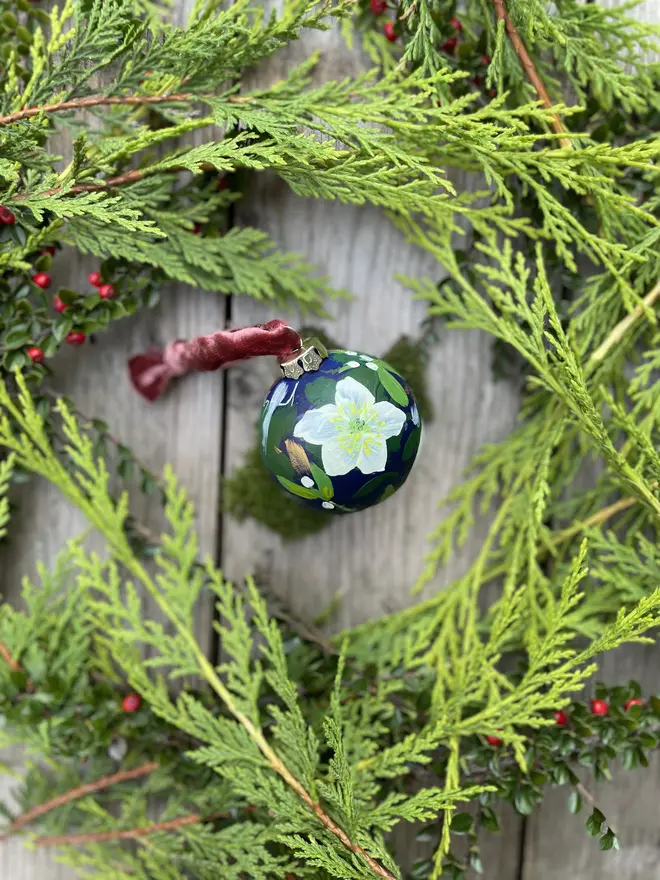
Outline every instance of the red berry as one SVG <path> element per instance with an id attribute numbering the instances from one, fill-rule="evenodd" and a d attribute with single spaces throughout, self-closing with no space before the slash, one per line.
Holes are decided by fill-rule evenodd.
<path id="1" fill-rule="evenodd" d="M 370 6 L 372 14 L 377 17 L 381 15 L 385 12 L 387 8 L 387 4 L 386 0 L 370 0 Z"/>
<path id="2" fill-rule="evenodd" d="M 501 745 L 503 741 L 499 738 L 495 736 L 486 736 L 486 741 L 492 746 L 497 747 Z"/>
<path id="3" fill-rule="evenodd" d="M 445 52 L 449 54 L 453 54 L 456 48 L 458 41 L 456 37 L 451 37 L 446 40 L 442 47 Z"/>
<path id="4" fill-rule="evenodd" d="M 491 57 L 487 54 L 485 53 L 483 54 L 482 54 L 480 59 L 482 64 L 485 66 L 489 65 L 491 61 Z"/>
<path id="5" fill-rule="evenodd" d="M 48 246 L 41 251 L 41 255 L 45 255 L 47 254 L 53 256 L 54 256 L 56 252 L 56 248 L 53 246 Z"/>
<path id="6" fill-rule="evenodd" d="M 595 699 L 591 701 L 591 710 L 592 714 L 600 716 L 604 716 L 608 714 L 609 710 L 609 704 L 604 700 L 599 699 Z"/>
<path id="7" fill-rule="evenodd" d="M 32 281 L 35 285 L 44 290 L 50 287 L 52 282 L 51 276 L 45 272 L 39 272 L 32 276 Z"/>
<path id="8" fill-rule="evenodd" d="M 123 711 L 128 713 L 137 711 L 141 705 L 141 697 L 136 693 L 131 693 L 124 697 L 122 703 L 122 707 Z"/>
<path id="9" fill-rule="evenodd" d="M 115 294 L 115 289 L 113 285 L 109 283 L 105 283 L 107 284 L 102 284 L 99 288 L 99 296 L 104 299 L 110 299 L 114 298 Z"/>
<path id="10" fill-rule="evenodd" d="M 203 228 L 202 224 L 198 222 L 195 222 L 193 229 L 193 234 L 197 235 L 200 234 Z"/>
<path id="11" fill-rule="evenodd" d="M 497 93 L 496 90 L 497 89 L 489 89 L 488 94 L 491 97 L 495 97 Z"/>
<path id="12" fill-rule="evenodd" d="M 221 191 L 227 189 L 229 186 L 229 182 L 227 176 L 223 176 L 218 178 L 216 185 L 216 191 Z"/>
<path id="13" fill-rule="evenodd" d="M 59 295 L 55 295 L 53 299 L 53 306 L 57 312 L 61 313 L 65 311 L 68 307 L 61 299 Z"/>
<path id="14" fill-rule="evenodd" d="M 554 716 L 557 726 L 565 726 L 568 721 L 568 717 L 563 711 L 559 710 L 554 712 Z"/>
<path id="15" fill-rule="evenodd" d="M 482 80 L 481 76 L 477 75 L 472 79 L 472 83 L 476 86 L 480 86 Z"/>
<path id="16" fill-rule="evenodd" d="M 94 286 L 99 287 L 103 284 L 103 281 L 101 273 L 97 271 L 89 273 L 87 277 L 90 284 Z"/>
<path id="17" fill-rule="evenodd" d="M 29 356 L 33 363 L 42 364 L 45 358 L 43 351 L 38 347 L 30 347 L 27 351 L 28 356 Z"/>
<path id="18" fill-rule="evenodd" d="M 449 24 L 451 28 L 457 31 L 462 31 L 463 26 L 459 19 L 455 17 L 450 19 Z"/>
<path id="19" fill-rule="evenodd" d="M 73 345 L 80 345 L 84 343 L 86 339 L 86 335 L 84 333 L 77 331 L 72 331 L 67 334 L 66 339 L 66 343 Z"/>
<path id="20" fill-rule="evenodd" d="M 16 219 L 14 213 L 8 208 L 4 206 L 0 206 L 0 224 L 5 225 L 13 225 Z"/>
<path id="21" fill-rule="evenodd" d="M 395 42 L 397 39 L 397 35 L 395 31 L 394 23 L 391 21 L 387 21 L 383 27 L 383 32 L 386 38 L 390 42 Z"/>
<path id="22" fill-rule="evenodd" d="M 642 706 L 644 705 L 643 701 L 637 698 L 631 698 L 625 703 L 624 708 L 626 710 L 633 706 Z"/>

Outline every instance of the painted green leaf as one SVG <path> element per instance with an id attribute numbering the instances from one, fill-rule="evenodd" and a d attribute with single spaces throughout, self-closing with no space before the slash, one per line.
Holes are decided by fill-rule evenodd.
<path id="1" fill-rule="evenodd" d="M 419 447 L 421 436 L 421 430 L 415 429 L 409 436 L 405 444 L 402 456 L 405 462 L 415 455 Z"/>
<path id="2" fill-rule="evenodd" d="M 397 488 L 391 484 L 386 487 L 379 500 L 381 502 L 387 499 L 393 495 Z"/>
<path id="3" fill-rule="evenodd" d="M 306 499 L 316 499 L 321 497 L 320 493 L 317 490 L 305 487 L 278 475 L 277 479 L 286 490 L 293 494 Z"/>
<path id="4" fill-rule="evenodd" d="M 390 472 L 379 475 L 371 479 L 352 495 L 355 498 L 362 498 L 368 496 L 386 482 L 396 478 L 396 474 Z"/>
<path id="5" fill-rule="evenodd" d="M 310 462 L 311 474 L 324 500 L 329 500 L 333 498 L 334 494 L 334 488 L 331 480 L 322 469 L 312 462 Z"/>
<path id="6" fill-rule="evenodd" d="M 378 374 L 380 381 L 391 398 L 397 403 L 402 406 L 408 405 L 408 395 L 396 379 L 382 364 L 378 364 Z"/>
<path id="7" fill-rule="evenodd" d="M 336 384 L 333 380 L 322 377 L 308 383 L 305 387 L 305 394 L 308 400 L 314 405 L 319 406 L 334 402 Z"/>

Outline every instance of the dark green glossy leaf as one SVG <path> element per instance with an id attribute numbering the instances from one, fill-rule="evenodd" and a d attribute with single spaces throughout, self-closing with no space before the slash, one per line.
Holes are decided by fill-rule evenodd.
<path id="1" fill-rule="evenodd" d="M 473 818 L 468 812 L 457 812 L 453 817 L 451 823 L 451 831 L 457 834 L 468 834 L 472 828 L 473 822 Z"/>
<path id="2" fill-rule="evenodd" d="M 582 799 L 580 794 L 576 791 L 572 791 L 569 796 L 568 801 L 568 807 L 570 812 L 574 814 L 579 813 L 582 808 Z"/>
<path id="3" fill-rule="evenodd" d="M 600 834 L 603 825 L 605 821 L 605 817 L 598 808 L 594 808 L 592 813 L 587 820 L 586 825 L 587 832 L 592 836 L 596 836 Z"/>

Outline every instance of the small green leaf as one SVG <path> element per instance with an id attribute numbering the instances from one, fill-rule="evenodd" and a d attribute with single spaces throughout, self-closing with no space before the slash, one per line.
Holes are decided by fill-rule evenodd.
<path id="1" fill-rule="evenodd" d="M 323 499 L 328 500 L 332 499 L 334 495 L 334 488 L 331 480 L 322 469 L 312 462 L 310 462 L 311 473 Z"/>
<path id="2" fill-rule="evenodd" d="M 514 796 L 514 804 L 516 811 L 522 815 L 530 815 L 533 811 L 533 802 L 530 793 L 526 790 L 517 790 Z"/>
<path id="3" fill-rule="evenodd" d="M 473 820 L 472 816 L 466 812 L 457 812 L 452 819 L 451 824 L 451 831 L 457 834 L 468 834 L 472 828 Z"/>
<path id="4" fill-rule="evenodd" d="M 618 849 L 619 847 L 618 841 L 615 835 L 610 828 L 600 839 L 600 847 L 601 851 L 606 851 L 612 849 Z"/>
<path id="5" fill-rule="evenodd" d="M 595 807 L 592 813 L 586 823 L 587 832 L 592 836 L 598 836 L 601 832 L 602 827 L 605 821 L 605 816 Z"/>
<path id="6" fill-rule="evenodd" d="M 277 479 L 284 488 L 290 493 L 306 499 L 315 499 L 323 497 L 318 491 L 314 489 L 308 488 L 293 482 L 283 477 L 277 476 Z"/>
<path id="7" fill-rule="evenodd" d="M 52 324 L 52 335 L 59 344 L 65 337 L 73 328 L 73 322 L 71 318 L 65 317 L 60 317 Z"/>
<path id="8" fill-rule="evenodd" d="M 383 386 L 390 397 L 397 403 L 402 406 L 407 406 L 409 402 L 407 394 L 396 378 L 382 364 L 378 364 L 378 376 Z"/>
<path id="9" fill-rule="evenodd" d="M 7 349 L 16 349 L 28 344 L 30 340 L 29 334 L 26 325 L 19 325 L 9 331 L 2 342 L 3 346 Z"/>
<path id="10" fill-rule="evenodd" d="M 491 833 L 497 833 L 500 829 L 499 821 L 495 812 L 490 807 L 486 807 L 482 809 L 480 820 L 483 827 Z"/>
<path id="11" fill-rule="evenodd" d="M 572 791 L 570 795 L 569 794 L 568 805 L 569 811 L 574 814 L 579 813 L 582 807 L 582 799 L 580 795 L 577 791 Z"/>

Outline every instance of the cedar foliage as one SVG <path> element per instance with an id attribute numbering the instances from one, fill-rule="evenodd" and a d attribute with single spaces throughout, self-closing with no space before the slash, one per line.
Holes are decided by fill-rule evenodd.
<path id="1" fill-rule="evenodd" d="M 630 4 L 611 10 L 570 1 L 467 2 L 460 46 L 446 47 L 453 3 L 403 0 L 396 10 L 397 44 L 389 44 L 352 5 L 292 0 L 270 18 L 246 1 L 197 0 L 185 29 L 167 25 L 164 4 L 123 0 L 67 0 L 47 13 L 21 0 L 2 6 L 1 201 L 17 220 L 2 227 L 0 438 L 0 531 L 10 527 L 8 492 L 12 475 L 35 474 L 56 486 L 106 542 L 101 556 L 74 535 L 54 566 L 23 586 L 24 609 L 0 606 L 0 745 L 26 744 L 32 760 L 19 794 L 21 815 L 9 813 L 6 834 L 35 832 L 37 845 L 58 845 L 69 864 L 104 880 L 238 877 L 459 877 L 481 867 L 477 831 L 497 828 L 496 802 L 504 798 L 527 816 L 549 784 L 569 784 L 575 813 L 585 798 L 577 767 L 586 763 L 602 779 L 618 755 L 629 768 L 645 764 L 660 738 L 660 703 L 631 684 L 598 689 L 610 712 L 597 716 L 576 695 L 596 669 L 596 657 L 625 643 L 648 641 L 660 621 L 657 551 L 660 463 L 656 450 L 658 247 L 657 64 L 643 59 L 657 44 L 657 30 L 629 18 Z M 299 194 L 381 206 L 409 239 L 438 258 L 438 277 L 407 279 L 414 294 L 428 301 L 430 318 L 492 335 L 526 380 L 519 425 L 507 440 L 484 449 L 448 500 L 452 506 L 435 530 L 420 588 L 465 538 L 479 513 L 491 512 L 489 533 L 473 566 L 461 579 L 408 610 L 324 639 L 269 602 L 248 576 L 245 586 L 228 584 L 212 560 L 199 561 L 192 506 L 171 472 L 156 478 L 120 443 L 119 475 L 138 465 L 142 486 L 162 492 L 169 527 L 156 543 L 145 542 L 130 515 L 127 491 L 111 492 L 107 425 L 82 419 L 63 399 L 53 405 L 40 386 L 49 367 L 30 365 L 25 346 L 39 344 L 48 358 L 71 329 L 91 332 L 155 299 L 167 278 L 319 310 L 331 289 L 299 256 L 283 253 L 257 229 L 230 229 L 227 212 L 239 189 L 217 189 L 217 177 L 269 169 Z M 310 29 L 326 27 L 333 18 L 372 55 L 378 67 L 364 76 L 315 85 L 312 57 L 268 89 L 241 89 L 243 73 Z M 47 246 L 73 246 L 104 259 L 103 274 L 119 280 L 117 298 L 106 303 L 77 291 L 59 291 L 67 310 L 53 319 L 47 295 L 28 281 L 32 268 L 48 268 Z M 194 610 L 202 594 L 213 596 L 222 655 L 217 664 L 206 657 L 194 634 Z M 388 835 L 396 824 L 419 821 L 431 854 L 409 868 Z M 619 844 L 600 809 L 592 808 L 586 828 L 606 850 Z M 547 96 L 531 85 L 513 43 L 512 24 L 532 59 Z M 70 128 L 75 146 L 65 168 L 51 151 L 52 134 Z M 482 92 L 468 84 L 479 53 L 489 56 Z M 118 696 L 131 687 L 144 701 L 137 712 L 121 713 Z M 485 612 L 480 588 L 499 578 L 500 598 Z M 479 179 L 479 191 L 456 191 L 453 170 Z M 584 462 L 600 462 L 592 486 L 576 479 Z M 147 600 L 160 610 L 158 620 L 145 614 Z M 182 136 L 201 131 L 194 146 Z"/>

